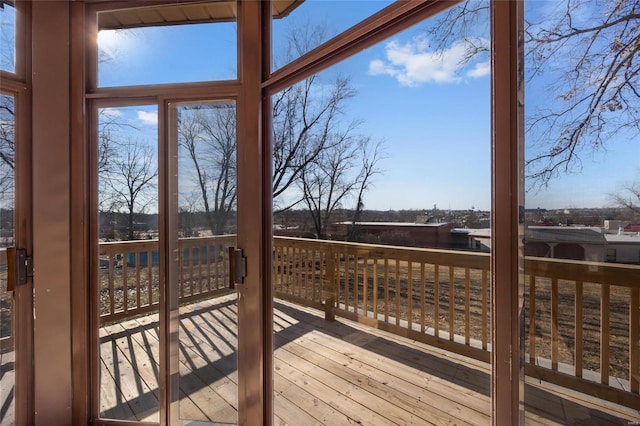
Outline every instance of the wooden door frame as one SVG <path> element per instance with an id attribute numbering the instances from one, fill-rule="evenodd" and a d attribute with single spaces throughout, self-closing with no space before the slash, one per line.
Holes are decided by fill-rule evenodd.
<path id="1" fill-rule="evenodd" d="M 238 88 L 238 168 L 245 171 L 238 175 L 238 199 L 239 221 L 247 224 L 238 234 L 238 246 L 244 249 L 249 260 L 247 282 L 239 294 L 246 304 L 238 310 L 243 321 L 255 321 L 262 326 L 253 328 L 250 339 L 257 345 L 248 347 L 240 342 L 239 368 L 246 369 L 251 380 L 240 379 L 239 388 L 240 408 L 239 424 L 273 424 L 272 359 L 271 242 L 271 157 L 269 99 L 272 94 L 354 54 L 457 3 L 458 0 L 397 2 L 342 33 L 339 38 L 331 40 L 275 72 L 270 74 L 270 47 L 269 2 L 238 1 L 239 70 L 237 83 L 224 82 L 207 84 L 208 89 L 236 83 Z M 492 258 L 494 273 L 492 284 L 494 303 L 492 327 L 492 346 L 500 349 L 495 352 L 492 376 L 492 418 L 494 424 L 510 424 L 521 420 L 522 381 L 520 363 L 521 353 L 518 321 L 520 308 L 519 265 L 521 261 L 519 215 L 522 200 L 521 165 L 521 105 L 518 101 L 521 87 L 518 36 L 521 32 L 521 16 L 522 0 L 512 1 L 492 0 L 492 56 L 493 60 L 492 95 L 492 245 L 496 250 Z M 180 96 L 201 90 L 202 85 L 167 85 L 122 89 L 118 88 L 102 89 L 96 88 L 91 76 L 95 74 L 89 63 L 85 98 L 106 99 L 121 96 Z M 87 247 L 88 242 L 78 235 L 77 240 Z M 82 335 L 82 327 L 78 327 L 77 337 Z M 87 277 L 78 270 L 78 277 Z"/>
<path id="2" fill-rule="evenodd" d="M 0 89 L 2 93 L 14 97 L 14 128 L 15 157 L 14 194 L 14 246 L 26 249 L 28 257 L 33 255 L 32 212 L 32 172 L 31 92 L 31 2 L 19 0 L 15 3 L 16 19 L 15 26 L 16 60 L 14 73 L 0 71 Z M 28 278 L 26 285 L 16 287 L 13 295 L 12 326 L 14 353 L 19 355 L 14 357 L 14 419 L 17 424 L 34 424 L 34 408 L 33 331 L 34 327 L 33 314 L 33 278 Z"/>

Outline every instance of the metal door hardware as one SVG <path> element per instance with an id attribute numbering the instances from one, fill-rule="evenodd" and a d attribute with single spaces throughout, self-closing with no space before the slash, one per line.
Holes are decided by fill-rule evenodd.
<path id="1" fill-rule="evenodd" d="M 234 288 L 236 284 L 244 284 L 247 272 L 246 258 L 242 248 L 229 247 L 230 278 L 229 287 Z"/>
<path id="2" fill-rule="evenodd" d="M 33 277 L 33 266 L 32 257 L 28 256 L 25 249 L 19 249 L 15 247 L 9 247 L 7 250 L 7 273 L 8 271 L 7 291 L 11 291 L 15 290 L 15 287 L 21 285 L 26 285 L 28 277 Z"/>

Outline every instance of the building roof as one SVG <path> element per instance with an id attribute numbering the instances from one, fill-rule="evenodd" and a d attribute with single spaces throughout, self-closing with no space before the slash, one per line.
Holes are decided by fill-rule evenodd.
<path id="1" fill-rule="evenodd" d="M 403 222 L 355 222 L 355 226 L 384 226 L 407 227 L 440 227 L 445 226 L 449 224 L 448 222 L 434 223 L 425 223 Z M 351 225 L 354 223 L 350 221 L 336 222 L 335 225 Z"/>
<path id="2" fill-rule="evenodd" d="M 469 235 L 470 237 L 479 238 L 490 238 L 491 236 L 491 228 L 480 228 L 476 229 L 470 229 Z"/>
<path id="3" fill-rule="evenodd" d="M 608 243 L 625 244 L 636 244 L 640 245 L 640 235 L 636 234 L 624 234 L 620 235 L 616 234 L 607 234 L 605 236 Z"/>
<path id="4" fill-rule="evenodd" d="M 531 226 L 525 232 L 525 241 L 530 242 L 570 243 L 587 244 L 606 244 L 607 240 L 604 234 L 600 232 L 600 228 L 582 227 L 549 227 L 539 226 L 541 227 Z"/>

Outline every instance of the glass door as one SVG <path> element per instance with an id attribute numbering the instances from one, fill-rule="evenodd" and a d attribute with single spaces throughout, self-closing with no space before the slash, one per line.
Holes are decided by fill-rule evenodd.
<path id="1" fill-rule="evenodd" d="M 14 92 L 2 91 L 0 95 L 0 424 L 21 424 L 29 421 L 31 400 L 30 396 L 32 344 L 33 311 L 32 298 L 33 287 L 28 268 L 31 250 L 29 235 L 30 229 L 30 197 L 21 195 L 30 188 L 29 179 L 30 171 L 28 149 L 21 141 L 20 130 L 24 125 L 19 125 L 24 113 L 24 109 L 19 109 L 22 98 Z M 9 263 L 17 267 L 9 269 Z"/>
<path id="2" fill-rule="evenodd" d="M 167 222 L 168 267 L 169 355 L 170 418 L 172 424 L 184 424 L 189 421 L 205 424 L 238 424 L 238 297 L 235 283 L 241 277 L 234 277 L 230 267 L 230 252 L 236 245 L 237 216 L 236 167 L 236 107 L 234 101 L 223 100 L 170 104 L 168 116 L 169 139 L 167 204 L 169 208 Z"/>
<path id="3" fill-rule="evenodd" d="M 14 237 L 15 177 L 14 173 L 15 131 L 15 97 L 5 94 L 0 94 L 0 237 L 0 368 L 2 372 L 0 376 L 0 424 L 13 424 L 14 420 L 15 351 L 14 338 L 14 299 L 13 294 L 15 290 L 14 284 L 7 281 L 7 248 L 15 245 Z"/>

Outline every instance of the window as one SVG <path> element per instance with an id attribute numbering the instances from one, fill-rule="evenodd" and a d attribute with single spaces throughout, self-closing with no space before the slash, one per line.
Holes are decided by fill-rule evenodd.
<path id="1" fill-rule="evenodd" d="M 9 2 L 5 0 L 0 1 L 0 70 L 6 71 L 11 73 L 15 73 L 16 59 L 16 15 L 14 6 Z"/>
<path id="2" fill-rule="evenodd" d="M 182 4 L 122 10 L 113 10 L 98 12 L 98 87 L 104 87 L 229 80 L 237 79 L 237 26 L 235 20 L 235 1 Z"/>

